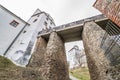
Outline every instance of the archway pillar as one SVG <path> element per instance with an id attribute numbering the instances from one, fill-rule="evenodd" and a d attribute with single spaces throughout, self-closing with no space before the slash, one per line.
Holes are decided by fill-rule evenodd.
<path id="1" fill-rule="evenodd" d="M 86 22 L 83 28 L 83 30 L 82 37 L 84 46 L 87 59 L 88 66 L 91 78 L 91 80 L 109 80 L 108 77 L 108 75 L 106 73 L 109 66 L 109 63 L 104 54 L 104 50 L 101 49 L 100 46 L 102 38 L 105 32 L 103 29 L 98 26 L 95 22 L 91 21 L 92 22 Z"/>
<path id="2" fill-rule="evenodd" d="M 35 45 L 34 51 L 32 55 L 28 65 L 27 66 L 27 67 L 36 68 L 42 68 L 45 63 L 44 62 L 44 57 L 46 49 L 47 43 L 47 42 L 44 38 L 40 37 L 36 39 L 38 40 L 37 41 Z"/>
<path id="3" fill-rule="evenodd" d="M 65 51 L 64 43 L 60 36 L 55 32 L 52 32 L 50 35 L 48 43 L 46 48 L 45 57 L 45 65 L 46 71 L 43 76 L 45 76 L 45 80 L 69 80 L 69 76 L 68 69 L 67 61 Z"/>

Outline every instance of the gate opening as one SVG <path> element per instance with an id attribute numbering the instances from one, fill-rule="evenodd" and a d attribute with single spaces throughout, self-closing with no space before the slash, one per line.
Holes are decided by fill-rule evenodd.
<path id="1" fill-rule="evenodd" d="M 83 45 L 83 42 L 81 41 L 77 41 L 73 42 L 65 43 L 65 46 L 67 59 L 69 70 L 69 75 L 71 79 L 72 80 L 90 80 L 90 76 L 88 68 L 87 63 L 86 57 Z"/>

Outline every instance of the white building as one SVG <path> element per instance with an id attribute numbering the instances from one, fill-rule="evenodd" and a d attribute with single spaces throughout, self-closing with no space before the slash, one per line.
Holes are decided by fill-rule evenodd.
<path id="1" fill-rule="evenodd" d="M 68 51 L 68 55 L 70 59 L 69 63 L 70 61 L 70 68 L 79 67 L 86 67 L 87 65 L 86 56 L 84 50 L 80 50 L 78 46 L 76 44 L 73 48 Z"/>
<path id="2" fill-rule="evenodd" d="M 37 9 L 35 12 L 27 22 L 26 22 L 18 17 L 14 14 L 2 6 L 0 5 L 0 33 L 1 31 L 0 38 L 0 55 L 5 56 L 10 59 L 16 64 L 22 66 L 24 66 L 29 63 L 28 62 L 31 56 L 32 52 L 34 48 L 35 43 L 37 38 L 38 33 L 43 29 L 47 29 L 47 28 L 51 27 L 51 28 L 55 26 L 54 22 L 50 15 Z"/>
<path id="3" fill-rule="evenodd" d="M 0 6 L 0 55 L 4 55 L 7 51 L 10 46 L 21 32 L 22 30 L 25 26 L 26 25 L 28 25 L 25 21 L 21 19 L 11 12 L 4 8 L 5 7 Z"/>

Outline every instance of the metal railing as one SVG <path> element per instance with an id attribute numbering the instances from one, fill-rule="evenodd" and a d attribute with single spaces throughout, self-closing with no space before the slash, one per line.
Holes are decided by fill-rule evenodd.
<path id="1" fill-rule="evenodd" d="M 120 59 L 120 28 L 114 23 L 113 23 L 110 19 L 107 23 L 105 30 L 106 31 L 102 39 L 100 47 L 105 51 L 104 55 L 106 56 L 109 61 L 110 61 L 111 65 L 116 65 L 120 62 L 119 57 Z"/>

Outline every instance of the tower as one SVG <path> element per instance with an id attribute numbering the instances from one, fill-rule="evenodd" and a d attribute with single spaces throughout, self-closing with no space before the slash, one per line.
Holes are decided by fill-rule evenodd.
<path id="1" fill-rule="evenodd" d="M 7 52 L 5 56 L 12 60 L 15 64 L 22 66 L 24 66 L 28 64 L 29 60 L 34 49 L 34 46 L 36 42 L 37 38 L 39 32 L 44 29 L 44 30 L 50 27 L 54 27 L 55 25 L 53 20 L 50 15 L 46 13 L 41 11 L 38 9 L 37 9 L 28 21 L 27 23 L 30 25 L 26 25 L 24 29 L 22 31 L 19 36 L 15 41 Z"/>
<path id="2" fill-rule="evenodd" d="M 69 52 L 70 62 L 70 68 L 79 67 L 86 67 L 87 61 L 86 63 L 86 58 L 85 54 L 84 49 L 79 49 L 79 48 L 76 44 L 73 48 L 68 51 Z"/>

